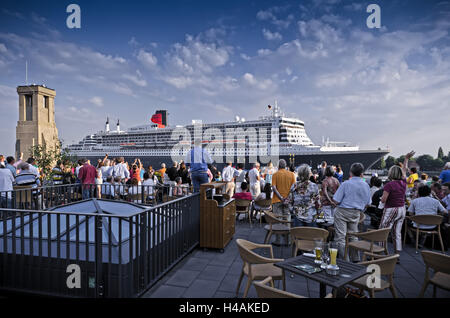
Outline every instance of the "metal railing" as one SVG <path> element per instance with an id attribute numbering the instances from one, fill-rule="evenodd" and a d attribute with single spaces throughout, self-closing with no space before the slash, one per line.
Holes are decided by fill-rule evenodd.
<path id="1" fill-rule="evenodd" d="M 42 210 L 61 205 L 75 202 L 89 198 L 101 198 L 126 201 L 142 204 L 154 205 L 167 202 L 174 199 L 188 195 L 191 191 L 190 187 L 183 185 L 178 186 L 165 184 L 151 185 L 108 184 L 98 185 L 91 184 L 83 185 L 79 184 L 58 185 L 33 188 L 28 186 L 16 187 L 11 191 L 0 191 L 0 208 Z"/>
<path id="2" fill-rule="evenodd" d="M 67 297 L 136 297 L 144 293 L 199 243 L 199 194 L 195 193 L 153 206 L 130 205 L 141 208 L 140 212 L 119 214 L 96 213 L 64 212 L 34 209 L 22 209 L 0 208 L 0 290 L 26 292 Z M 44 201 L 48 206 L 65 199 L 50 200 L 47 196 L 60 187 L 51 187 L 54 189 L 42 189 L 36 196 L 42 196 L 42 202 L 34 206 L 39 208 Z M 71 187 L 65 187 L 64 192 L 55 192 L 59 195 L 68 194 L 67 198 L 72 198 Z M 12 194 L 11 202 L 16 198 L 18 194 Z M 28 203 L 18 200 L 21 204 Z"/>

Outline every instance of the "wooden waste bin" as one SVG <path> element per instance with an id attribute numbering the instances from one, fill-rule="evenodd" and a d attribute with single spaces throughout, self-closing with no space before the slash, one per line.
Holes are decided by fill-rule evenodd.
<path id="1" fill-rule="evenodd" d="M 207 248 L 214 248 L 223 250 L 232 238 L 235 232 L 235 225 L 236 209 L 235 200 L 229 197 L 225 194 L 221 195 L 225 183 L 221 182 L 212 182 L 200 185 L 200 247 Z M 216 195 L 212 194 L 214 188 Z M 219 200 L 222 196 L 223 200 Z"/>

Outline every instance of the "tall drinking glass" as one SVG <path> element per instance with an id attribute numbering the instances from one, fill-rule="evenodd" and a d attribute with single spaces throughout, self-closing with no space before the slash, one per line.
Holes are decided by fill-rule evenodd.
<path id="1" fill-rule="evenodd" d="M 322 262 L 322 257 L 323 245 L 323 241 L 319 239 L 315 239 L 314 242 L 315 250 L 314 248 L 315 254 L 315 261 L 313 261 L 317 264 L 321 264 Z"/>
<path id="2" fill-rule="evenodd" d="M 336 261 L 338 252 L 337 245 L 338 244 L 334 243 L 335 242 L 329 244 L 330 263 L 330 265 L 337 266 L 337 262 Z"/>

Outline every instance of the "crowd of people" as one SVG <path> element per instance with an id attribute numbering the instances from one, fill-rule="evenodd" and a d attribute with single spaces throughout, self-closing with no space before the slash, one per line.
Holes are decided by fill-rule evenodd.
<path id="1" fill-rule="evenodd" d="M 142 186 L 168 185 L 171 189 L 171 196 L 182 196 L 187 194 L 192 185 L 192 192 L 198 192 L 201 184 L 213 181 L 222 181 L 224 185 L 224 192 L 233 198 L 253 200 L 252 208 L 257 208 L 260 201 L 271 199 L 273 212 L 277 215 L 293 222 L 293 226 L 314 226 L 314 220 L 319 216 L 333 221 L 335 230 L 335 241 L 342 256 L 345 246 L 345 237 L 347 232 L 357 231 L 361 212 L 368 214 L 374 227 L 391 229 L 395 253 L 402 251 L 401 233 L 406 214 L 430 214 L 445 213 L 448 223 L 448 211 L 450 207 L 450 163 L 446 164 L 440 176 L 429 178 L 424 172 L 420 175 L 415 167 L 408 168 L 408 162 L 415 152 L 408 153 L 403 163 L 396 164 L 389 169 L 387 179 L 383 182 L 376 174 L 369 180 L 364 179 L 364 166 L 358 162 L 351 165 L 348 180 L 343 181 L 343 172 L 340 166 L 327 165 L 324 161 L 316 170 L 305 164 L 295 167 L 281 158 L 275 167 L 271 162 L 263 168 L 257 161 L 250 170 L 244 170 L 244 164 L 228 162 L 221 172 L 213 163 L 210 156 L 198 141 L 195 146 L 188 154 L 185 161 L 178 163 L 174 161 L 168 169 L 164 162 L 157 171 L 151 166 L 145 167 L 138 158 L 130 165 L 123 157 L 111 159 L 106 155 L 94 165 L 87 159 L 81 159 L 75 165 L 69 162 L 58 161 L 51 171 L 50 181 L 54 185 L 81 184 L 83 199 L 95 196 L 99 198 L 112 198 L 125 195 L 123 188 L 116 186 L 127 185 L 127 194 L 142 194 Z M 14 157 L 0 156 L 0 187 L 2 206 L 12 198 L 7 193 L 13 191 L 14 186 L 30 186 L 37 189 L 43 182 L 43 176 L 33 157 L 24 162 L 22 156 L 16 161 Z M 410 224 L 413 228 L 422 225 Z"/>

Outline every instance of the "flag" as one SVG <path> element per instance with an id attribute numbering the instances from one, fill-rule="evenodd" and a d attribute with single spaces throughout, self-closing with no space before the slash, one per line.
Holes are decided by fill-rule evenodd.
<path id="1" fill-rule="evenodd" d="M 158 128 L 163 128 L 166 126 L 162 125 L 162 114 L 153 114 L 151 118 L 151 122 L 156 123 L 158 126 Z"/>

